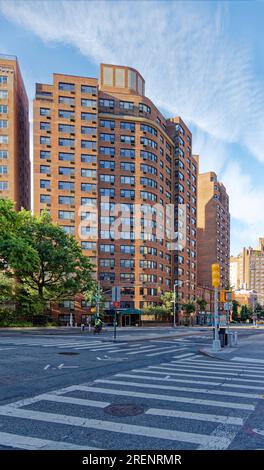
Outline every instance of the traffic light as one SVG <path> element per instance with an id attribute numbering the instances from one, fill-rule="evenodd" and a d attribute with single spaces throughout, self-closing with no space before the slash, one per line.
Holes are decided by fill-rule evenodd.
<path id="1" fill-rule="evenodd" d="M 230 290 L 224 290 L 219 292 L 219 301 L 224 303 L 227 302 L 232 302 L 235 298 L 234 292 Z"/>
<path id="2" fill-rule="evenodd" d="M 220 265 L 218 263 L 214 263 L 213 265 L 212 263 L 212 285 L 214 288 L 218 288 L 220 284 Z"/>

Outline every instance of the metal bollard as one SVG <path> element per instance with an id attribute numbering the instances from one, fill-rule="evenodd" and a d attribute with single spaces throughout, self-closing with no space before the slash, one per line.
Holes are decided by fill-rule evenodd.
<path id="1" fill-rule="evenodd" d="M 237 346 L 238 342 L 238 333 L 236 332 L 234 332 L 234 345 Z"/>
<path id="2" fill-rule="evenodd" d="M 229 332 L 228 337 L 228 346 L 231 347 L 232 347 L 234 343 L 234 339 L 233 332 Z"/>

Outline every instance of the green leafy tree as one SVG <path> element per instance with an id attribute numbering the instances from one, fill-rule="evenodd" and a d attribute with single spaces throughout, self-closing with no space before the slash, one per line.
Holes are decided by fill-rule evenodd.
<path id="1" fill-rule="evenodd" d="M 239 317 L 238 312 L 238 308 L 240 305 L 238 301 L 237 300 L 233 300 L 232 303 L 232 320 L 234 321 L 238 321 Z"/>
<path id="2" fill-rule="evenodd" d="M 63 229 L 57 225 L 52 223 L 48 213 L 44 212 L 39 216 L 33 216 L 30 212 L 23 210 L 18 213 L 14 212 L 14 205 L 8 201 L 0 200 L 0 222 L 2 223 L 0 231 L 0 257 L 1 263 L 0 267 L 3 272 L 7 273 L 15 279 L 17 287 L 17 298 L 22 304 L 28 303 L 28 308 L 31 312 L 31 305 L 35 303 L 37 312 L 43 310 L 47 301 L 56 301 L 73 298 L 77 294 L 88 292 L 93 284 L 92 277 L 92 266 L 88 257 L 84 256 L 80 246 L 74 238 L 65 233 Z"/>
<path id="3" fill-rule="evenodd" d="M 168 314 L 172 314 L 173 310 L 174 302 L 174 293 L 169 291 L 167 292 L 166 292 L 162 295 L 161 296 L 162 306 Z"/>
<path id="4" fill-rule="evenodd" d="M 241 308 L 241 309 L 240 313 L 241 321 L 245 322 L 249 317 L 250 315 L 250 309 L 245 305 L 244 304 Z"/>
<path id="5" fill-rule="evenodd" d="M 207 302 L 206 300 L 202 298 L 198 298 L 197 300 L 196 298 L 196 303 L 199 308 L 200 311 L 203 312 L 206 310 Z"/>
<path id="6" fill-rule="evenodd" d="M 190 322 L 191 313 L 195 312 L 196 308 L 195 307 L 195 303 L 190 301 L 185 303 L 182 306 L 184 313 L 185 323 L 189 324 Z"/>

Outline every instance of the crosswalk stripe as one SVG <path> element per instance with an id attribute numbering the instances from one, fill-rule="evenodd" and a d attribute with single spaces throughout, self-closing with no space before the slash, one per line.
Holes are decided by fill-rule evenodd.
<path id="1" fill-rule="evenodd" d="M 4 432 L 0 432 L 0 445 L 14 448 L 18 448 L 28 450 L 99 450 L 98 448 L 92 447 L 88 445 L 82 446 L 71 443 L 50 440 L 15 434 L 12 434 Z"/>
<path id="2" fill-rule="evenodd" d="M 197 389 L 193 388 L 181 387 L 165 385 L 149 384 L 133 382 L 120 381 L 103 379 L 97 379 L 94 383 L 103 383 L 115 385 L 122 385 L 134 387 L 145 388 L 149 388 L 169 390 L 192 392 L 204 394 L 219 395 L 226 395 L 232 397 L 237 397 L 246 398 L 257 399 L 261 398 L 261 395 L 257 394 L 237 392 L 232 392 L 216 390 Z"/>
<path id="3" fill-rule="evenodd" d="M 219 383 L 215 382 L 201 381 L 181 379 L 173 379 L 162 377 L 157 377 L 153 376 L 149 377 L 145 376 L 144 375 L 144 379 L 149 380 L 162 380 L 166 382 L 181 382 L 194 384 L 213 385 L 222 385 Z M 120 373 L 115 375 L 116 377 L 143 378 L 142 376 L 135 375 L 131 374 L 126 374 Z M 159 374 L 158 372 L 154 371 L 143 370 L 137 369 L 133 369 L 132 372 L 142 372 L 142 374 L 148 374 L 152 373 Z M 170 374 L 164 374 L 168 376 Z"/>
<path id="4" fill-rule="evenodd" d="M 83 385 L 78 386 L 74 386 L 74 390 L 84 391 L 97 393 L 101 393 L 111 395 L 136 397 L 140 398 L 155 399 L 163 401 L 177 402 L 182 403 L 189 403 L 199 405 L 203 405 L 210 406 L 227 408 L 245 410 L 254 410 L 255 406 L 251 404 L 241 403 L 233 403 L 218 401 L 202 399 L 198 399 L 191 397 L 189 398 L 180 396 L 157 394 L 146 392 L 141 392 L 135 391 L 110 389 L 98 387 L 91 387 Z"/>
<path id="5" fill-rule="evenodd" d="M 147 414 L 158 416 L 163 416 L 175 418 L 180 418 L 194 420 L 210 422 L 221 423 L 235 425 L 239 425 L 239 426 L 243 425 L 243 419 L 238 417 L 233 417 L 203 413 L 189 412 L 177 410 L 151 408 L 146 411 L 146 415 Z"/>
<path id="6" fill-rule="evenodd" d="M 181 359 L 186 358 L 190 356 L 194 356 L 196 354 L 194 353 L 185 353 L 187 354 L 176 355 L 178 356 L 173 356 L 173 358 L 177 359 Z"/>
<path id="7" fill-rule="evenodd" d="M 104 408 L 110 404 L 111 403 L 107 402 L 92 400 L 80 399 L 78 398 L 65 396 L 53 394 L 51 393 L 45 393 L 47 394 L 42 394 L 37 397 L 39 402 L 43 400 L 46 401 L 71 404 L 78 405 L 87 406 L 99 408 Z"/>
<path id="8" fill-rule="evenodd" d="M 178 369 L 172 369 L 171 367 L 161 366 L 148 366 L 149 369 L 154 369 L 163 370 L 166 372 L 160 372 L 160 374 L 180 376 L 185 376 L 189 378 L 197 378 L 195 377 L 201 378 L 205 378 L 223 380 L 223 377 L 222 377 L 218 375 L 213 375 L 204 373 L 204 374 L 195 373 L 195 376 L 191 371 L 173 372 Z M 264 383 L 264 381 L 258 380 L 247 379 L 237 378 L 242 376 L 236 374 L 232 374 L 236 376 L 234 377 L 225 377 L 225 380 L 234 381 L 234 380 L 242 382 L 257 383 Z M 218 373 L 217 371 L 216 374 Z"/>
<path id="9" fill-rule="evenodd" d="M 178 441 L 196 444 L 199 444 L 203 449 L 218 450 L 226 449 L 230 444 L 230 439 L 223 437 L 216 437 L 210 435 L 186 432 L 148 426 L 143 426 L 116 422 L 91 419 L 81 417 L 29 410 L 17 408 L 12 408 L 4 405 L 0 410 L 1 415 L 41 421 L 85 428 L 90 428 L 104 431 L 108 431 L 117 433 L 149 437 L 166 440 Z"/>
<path id="10" fill-rule="evenodd" d="M 258 373 L 260 377 L 261 376 L 264 376 L 264 371 L 255 370 L 244 367 L 228 366 L 223 366 L 219 364 L 217 367 L 217 370 L 226 371 L 226 372 L 233 371 L 244 371 L 248 373 Z M 190 360 L 188 363 L 184 362 L 184 367 L 194 367 L 194 366 L 208 370 L 216 370 L 216 367 L 215 365 L 210 366 L 210 365 L 197 364 L 197 362 L 193 363 L 192 364 Z M 178 362 L 176 361 L 171 361 L 172 364 L 178 364 Z"/>
<path id="11" fill-rule="evenodd" d="M 163 351 L 153 353 L 149 354 L 146 355 L 150 357 L 151 357 L 164 354 L 172 352 L 180 351 L 186 348 L 178 348 L 176 349 L 167 349 Z"/>
<path id="12" fill-rule="evenodd" d="M 239 357 L 234 357 L 230 360 L 235 361 L 242 362 L 242 363 L 246 362 L 253 363 L 257 363 L 264 364 L 264 360 L 262 359 L 253 358 Z"/>
<path id="13" fill-rule="evenodd" d="M 99 346 L 91 349 L 91 351 L 97 351 L 110 349 L 117 346 L 115 345 L 117 344 L 111 343 L 108 344 L 104 346 Z M 128 344 L 126 343 L 118 343 L 118 346 Z"/>
<path id="14" fill-rule="evenodd" d="M 241 371 L 234 372 L 226 371 L 227 372 L 216 370 L 214 367 L 213 369 L 203 368 L 199 366 L 198 367 L 190 366 L 185 363 L 180 363 L 180 361 L 169 364 L 171 368 L 171 370 L 175 370 L 189 372 L 187 371 L 194 373 L 194 374 L 199 373 L 205 373 L 209 375 L 214 375 L 216 372 L 218 375 L 229 376 L 235 376 L 235 377 L 239 375 L 241 377 L 259 378 L 263 379 L 263 375 L 253 374 L 241 373 Z M 167 364 L 162 363 L 162 365 L 164 365 L 168 366 L 169 365 Z"/>
<path id="15" fill-rule="evenodd" d="M 201 359 L 201 355 L 200 357 L 200 361 L 195 360 L 195 363 L 199 363 L 207 365 L 217 366 L 229 368 L 244 369 L 256 371 L 263 371 L 264 373 L 264 367 L 260 365 L 247 364 L 241 363 L 228 363 L 218 360 L 220 361 L 213 361 Z M 193 362 L 191 358 L 189 362 Z"/>

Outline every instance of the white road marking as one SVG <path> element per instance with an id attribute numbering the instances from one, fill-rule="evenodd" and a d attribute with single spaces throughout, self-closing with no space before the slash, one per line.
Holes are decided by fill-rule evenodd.
<path id="1" fill-rule="evenodd" d="M 185 349 L 186 348 L 178 348 L 176 349 L 167 349 L 163 351 L 159 352 L 156 352 L 151 354 L 147 354 L 147 356 L 151 357 L 172 352 L 181 351 Z"/>
<path id="2" fill-rule="evenodd" d="M 195 361 L 195 364 L 190 361 L 184 363 L 184 367 L 193 367 L 206 370 L 211 370 L 215 371 L 217 369 L 217 371 L 223 371 L 228 373 L 230 371 L 234 371 L 241 372 L 245 371 L 247 374 L 250 373 L 258 373 L 259 377 L 264 376 L 264 371 L 260 371 L 255 369 L 249 369 L 245 367 L 235 367 L 235 364 L 232 368 L 232 366 L 223 366 L 219 364 L 217 368 L 214 364 L 211 366 L 207 365 L 203 365 L 199 363 L 199 366 Z M 180 364 L 176 361 L 171 361 L 171 364 L 179 365 Z"/>
<path id="3" fill-rule="evenodd" d="M 44 368 L 44 370 L 47 370 L 50 366 L 50 364 L 47 364 Z"/>
<path id="4" fill-rule="evenodd" d="M 177 354 L 177 356 L 173 356 L 173 358 L 177 359 L 181 359 L 186 358 L 190 356 L 194 356 L 196 354 L 194 353 L 185 353 L 187 354 L 182 354 L 178 356 Z"/>
<path id="5" fill-rule="evenodd" d="M 133 369 L 132 372 L 135 372 L 145 374 L 152 374 L 154 373 L 159 375 L 167 375 L 161 378 L 153 376 L 150 378 L 154 380 L 165 380 L 171 379 L 168 381 L 176 382 L 191 383 L 195 384 L 214 385 L 221 385 L 221 383 L 208 381 L 202 381 L 183 379 L 177 379 L 169 378 L 172 376 L 166 374 L 168 373 L 166 372 L 160 372 L 151 370 L 141 369 Z M 116 376 L 121 377 L 138 377 L 136 376 L 131 374 L 126 374 L 118 373 L 120 374 L 116 374 Z M 146 379 L 150 379 L 149 377 L 143 377 Z M 172 374 L 170 375 L 175 375 L 176 374 Z"/>
<path id="6" fill-rule="evenodd" d="M 200 359 L 198 362 L 196 359 L 195 363 L 203 364 L 208 365 L 224 367 L 231 368 L 252 370 L 256 370 L 261 372 L 263 371 L 264 373 L 264 366 L 256 364 L 257 365 L 250 364 L 238 363 L 224 362 L 219 360 L 217 361 L 203 360 L 200 355 Z M 190 362 L 192 362 L 192 359 L 190 359 Z"/>
<path id="7" fill-rule="evenodd" d="M 243 418 L 225 416 L 219 415 L 209 414 L 203 413 L 189 412 L 178 410 L 168 410 L 164 409 L 150 408 L 144 413 L 157 416 L 163 416 L 175 418 L 180 418 L 194 420 L 220 423 L 236 425 L 240 426 L 243 425 Z"/>
<path id="8" fill-rule="evenodd" d="M 1 415 L 33 420 L 79 427 L 86 428 L 90 428 L 99 430 L 139 436 L 150 437 L 160 439 L 185 442 L 199 444 L 204 449 L 226 449 L 230 444 L 230 439 L 223 437 L 215 437 L 210 435 L 177 431 L 173 430 L 146 426 L 142 426 L 116 422 L 99 420 L 60 414 L 55 413 L 43 412 L 3 406 L 0 410 Z"/>
<path id="9" fill-rule="evenodd" d="M 3 347 L 5 348 L 0 348 L 0 351 L 4 351 L 12 349 L 15 349 L 15 347 Z"/>
<path id="10" fill-rule="evenodd" d="M 220 396 L 226 395 L 232 397 L 236 397 L 256 399 L 260 399 L 261 395 L 257 394 L 237 392 L 232 392 L 216 390 L 211 390 L 195 388 L 180 387 L 174 386 L 165 385 L 149 384 L 134 382 L 119 381 L 113 380 L 101 379 L 97 379 L 94 383 L 103 383 L 115 385 L 122 385 L 134 387 L 159 389 L 170 390 L 199 393 L 203 394 L 218 395 L 222 395 Z"/>
<path id="11" fill-rule="evenodd" d="M 219 407 L 244 410 L 250 410 L 254 412 L 255 406 L 251 404 L 241 403 L 233 403 L 218 401 L 202 399 L 190 398 L 179 396 L 171 395 L 157 394 L 145 392 L 139 392 L 135 391 L 110 389 L 98 387 L 92 387 L 81 385 L 72 387 L 72 390 L 86 391 L 91 393 L 100 393 L 110 395 L 137 397 L 141 398 L 161 400 L 162 401 L 166 401 L 182 403 L 189 403 L 199 405 Z"/>
<path id="12" fill-rule="evenodd" d="M 80 399 L 78 398 L 59 395 L 58 395 L 51 393 L 46 393 L 38 396 L 35 398 L 38 398 L 38 401 L 49 401 L 54 402 L 71 404 L 85 406 L 100 408 L 104 408 L 110 405 L 110 402 L 99 401 L 95 400 Z"/>
<path id="13" fill-rule="evenodd" d="M 230 360 L 235 361 L 236 361 L 244 363 L 244 362 L 253 363 L 257 365 L 258 363 L 260 364 L 264 364 L 264 359 L 251 358 L 243 357 L 234 357 Z"/>
<path id="14" fill-rule="evenodd" d="M 82 446 L 71 443 L 50 440 L 37 438 L 29 436 L 0 432 L 0 445 L 9 447 L 16 448 L 31 450 L 100 450 L 97 448 L 95 448 L 88 445 Z"/>
<path id="15" fill-rule="evenodd" d="M 211 370 L 212 369 L 205 369 L 200 367 L 194 368 L 194 366 L 187 366 L 186 362 L 184 363 L 179 361 L 178 363 L 170 364 L 163 363 L 160 365 L 170 366 L 170 370 L 174 371 L 178 371 L 194 373 L 195 374 L 202 373 L 210 375 L 215 375 L 213 374 L 217 373 L 217 375 L 222 375 L 225 377 L 229 376 L 240 377 L 260 378 L 263 379 L 263 375 L 257 375 L 238 372 L 233 372 L 225 371 L 227 372 L 216 370 L 215 368 Z"/>

